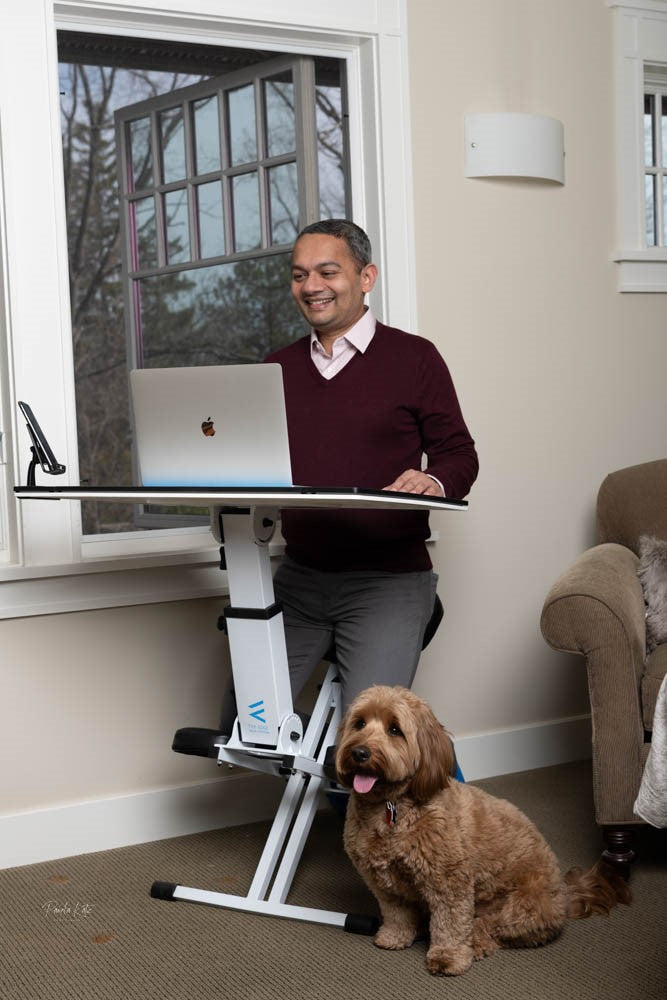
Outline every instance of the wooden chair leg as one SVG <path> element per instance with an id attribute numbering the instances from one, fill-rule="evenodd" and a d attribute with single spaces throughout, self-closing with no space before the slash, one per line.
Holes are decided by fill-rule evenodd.
<path id="1" fill-rule="evenodd" d="M 627 880 L 630 874 L 630 866 L 636 855 L 633 846 L 635 833 L 631 827 L 623 826 L 616 827 L 604 827 L 603 832 L 603 837 L 606 847 L 602 854 L 603 860 L 610 864 Z"/>

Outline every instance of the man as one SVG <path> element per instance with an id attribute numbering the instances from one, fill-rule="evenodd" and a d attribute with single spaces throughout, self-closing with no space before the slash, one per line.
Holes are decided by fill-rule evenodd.
<path id="1" fill-rule="evenodd" d="M 364 301 L 378 277 L 367 235 L 357 225 L 344 220 L 326 220 L 306 227 L 297 238 L 292 257 L 292 296 L 311 328 L 310 334 L 265 359 L 282 365 L 294 482 L 302 485 L 361 488 L 463 498 L 476 480 L 478 465 L 474 444 L 466 428 L 448 368 L 430 341 L 378 323 Z M 282 602 L 292 689 L 295 698 L 335 640 L 344 712 L 359 691 L 374 683 L 412 685 L 425 630 L 434 606 L 436 579 L 425 543 L 429 534 L 428 511 L 284 510 L 281 520 L 287 552 L 274 580 L 276 598 Z M 422 454 L 427 456 L 426 470 L 422 471 Z"/>

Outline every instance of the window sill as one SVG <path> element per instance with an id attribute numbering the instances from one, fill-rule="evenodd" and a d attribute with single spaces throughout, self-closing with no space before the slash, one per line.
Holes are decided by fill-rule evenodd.
<path id="1" fill-rule="evenodd" d="M 667 293 L 667 249 L 658 249 L 654 250 L 620 251 L 613 259 L 618 265 L 618 290 L 622 292 Z"/>
<path id="2" fill-rule="evenodd" d="M 219 546 L 212 544 L 194 551 L 165 553 L 91 559 L 72 564 L 37 567 L 0 566 L 0 620 L 107 608 L 182 601 L 194 599 L 226 597 L 229 592 L 226 572 L 220 570 Z M 268 545 L 271 558 L 279 558 L 284 553 L 284 542 L 280 539 Z M 427 541 L 429 547 L 438 539 L 439 533 L 434 530 Z"/>
<path id="3" fill-rule="evenodd" d="M 208 527 L 197 526 L 160 529 L 84 536 L 81 545 L 82 561 L 90 564 L 126 558 L 146 557 L 154 559 L 186 557 L 213 551 L 217 546 Z"/>
<path id="4" fill-rule="evenodd" d="M 216 546 L 205 550 L 193 552 L 90 560 L 68 565 L 41 567 L 3 567 L 0 571 L 0 619 L 36 616 L 105 608 L 225 596 L 228 592 L 227 575 L 219 569 L 219 555 Z"/>

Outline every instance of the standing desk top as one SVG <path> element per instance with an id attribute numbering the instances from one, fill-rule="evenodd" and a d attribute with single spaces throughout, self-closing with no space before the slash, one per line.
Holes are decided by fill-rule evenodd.
<path id="1" fill-rule="evenodd" d="M 13 493 L 20 499 L 61 500 L 99 500 L 113 502 L 158 503 L 162 505 L 181 505 L 185 502 L 191 506 L 276 507 L 281 509 L 291 507 L 315 508 L 340 507 L 371 509 L 446 510 L 466 510 L 468 501 L 398 492 L 366 490 L 360 488 L 314 487 L 238 487 L 230 488 L 208 487 L 166 487 L 16 486 Z"/>

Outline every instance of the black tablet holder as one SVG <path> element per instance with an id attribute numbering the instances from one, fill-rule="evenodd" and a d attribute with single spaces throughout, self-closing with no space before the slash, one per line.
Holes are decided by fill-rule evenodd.
<path id="1" fill-rule="evenodd" d="M 26 421 L 26 426 L 32 443 L 31 448 L 32 458 L 28 468 L 27 481 L 27 487 L 36 486 L 35 477 L 36 469 L 38 464 L 45 473 L 52 475 L 60 475 L 66 472 L 66 467 L 57 461 L 48 441 L 35 417 L 31 408 L 26 402 L 18 401 L 18 405 Z"/>

